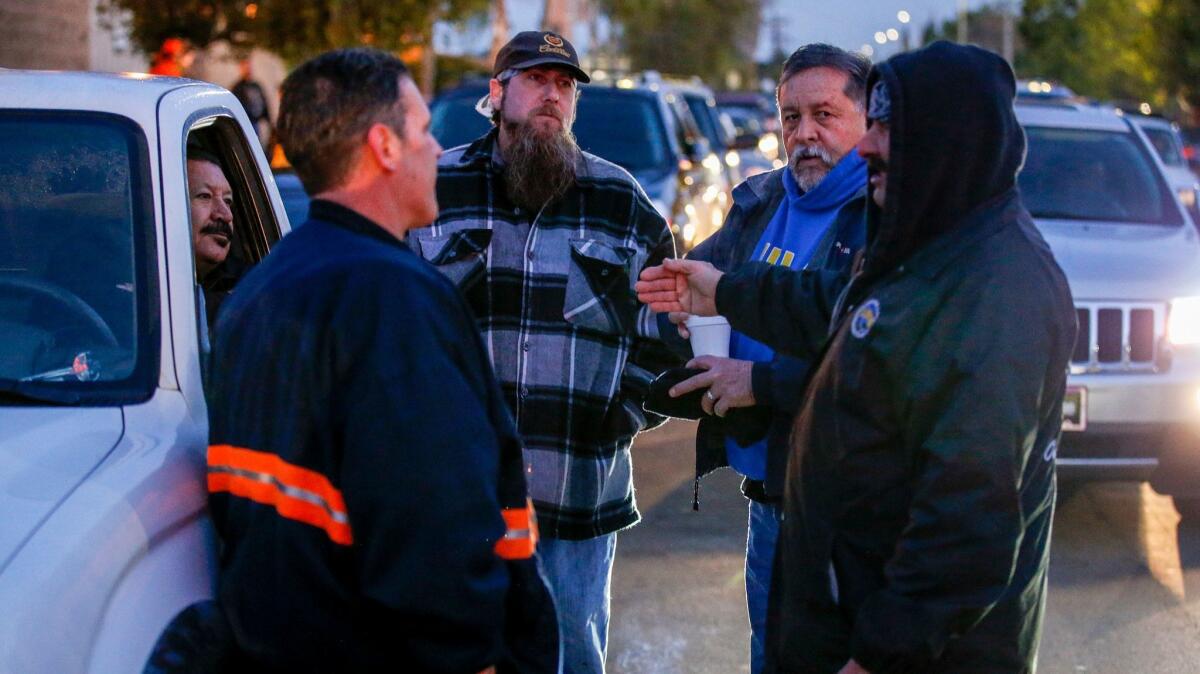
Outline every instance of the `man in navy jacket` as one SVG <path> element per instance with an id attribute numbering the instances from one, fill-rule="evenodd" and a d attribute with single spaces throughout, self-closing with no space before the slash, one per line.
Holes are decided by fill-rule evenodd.
<path id="1" fill-rule="evenodd" d="M 207 478 L 212 515 L 223 542 L 218 602 L 245 657 L 256 671 L 555 672 L 558 666 L 555 615 L 532 558 L 537 536 L 523 478 L 520 442 L 465 302 L 452 284 L 408 248 L 406 232 L 436 218 L 435 163 L 441 149 L 429 133 L 429 112 L 401 61 L 380 51 L 354 49 L 327 53 L 299 67 L 284 83 L 279 132 L 286 152 L 313 201 L 308 222 L 280 242 L 221 309 L 216 330 Z"/>

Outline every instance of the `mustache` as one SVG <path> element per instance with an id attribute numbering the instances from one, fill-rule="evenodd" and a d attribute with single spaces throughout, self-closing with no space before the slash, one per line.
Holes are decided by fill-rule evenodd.
<path id="1" fill-rule="evenodd" d="M 561 122 L 564 121 L 563 116 L 557 108 L 550 104 L 544 104 L 531 113 L 530 117 L 540 115 L 547 115 L 553 117 Z"/>
<path id="2" fill-rule="evenodd" d="M 789 163 L 794 166 L 800 161 L 804 159 L 819 159 L 825 164 L 830 167 L 834 166 L 836 162 L 829 151 L 820 145 L 801 145 L 794 149 L 789 156 Z"/>
<path id="3" fill-rule="evenodd" d="M 233 234 L 231 222 L 220 219 L 212 219 L 201 228 L 200 233 L 208 235 L 222 235 L 231 240 Z"/>

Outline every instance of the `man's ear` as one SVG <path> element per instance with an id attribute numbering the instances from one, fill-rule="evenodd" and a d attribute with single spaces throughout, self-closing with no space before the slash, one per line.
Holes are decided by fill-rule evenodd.
<path id="1" fill-rule="evenodd" d="M 399 166 L 402 152 L 401 140 L 390 126 L 382 123 L 375 123 L 369 129 L 366 136 L 368 154 L 382 170 L 393 171 Z"/>
<path id="2" fill-rule="evenodd" d="M 489 93 L 490 103 L 492 110 L 499 110 L 502 102 L 504 88 L 501 82 L 498 79 L 492 78 L 489 83 Z"/>

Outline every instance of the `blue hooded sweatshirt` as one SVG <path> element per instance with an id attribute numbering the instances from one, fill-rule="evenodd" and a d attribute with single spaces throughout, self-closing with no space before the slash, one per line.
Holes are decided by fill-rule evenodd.
<path id="1" fill-rule="evenodd" d="M 790 170 L 781 172 L 786 195 L 755 247 L 749 262 L 762 261 L 795 269 L 805 268 L 827 230 L 834 222 L 841 207 L 866 185 L 867 175 L 865 162 L 855 150 L 850 150 L 814 189 L 808 192 L 802 191 Z M 730 437 L 726 437 L 726 451 L 729 465 L 743 475 L 755 480 L 765 480 L 767 457 L 766 438 L 743 447 Z M 730 335 L 730 358 L 757 362 L 770 362 L 775 354 L 773 349 L 734 330 Z"/>

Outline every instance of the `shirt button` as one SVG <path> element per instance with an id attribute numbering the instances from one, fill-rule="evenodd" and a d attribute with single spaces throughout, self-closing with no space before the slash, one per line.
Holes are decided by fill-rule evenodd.
<path id="1" fill-rule="evenodd" d="M 522 348 L 521 346 L 523 352 L 528 352 L 530 349 L 530 344 L 527 340 L 522 344 Z"/>
<path id="2" fill-rule="evenodd" d="M 513 211 L 515 215 L 520 216 L 522 212 L 520 208 L 519 207 L 515 207 Z"/>
<path id="3" fill-rule="evenodd" d="M 527 252 L 527 257 L 529 260 L 533 260 L 535 258 L 535 254 L 533 250 L 531 250 Z"/>
<path id="4" fill-rule="evenodd" d="M 529 391 L 527 387 L 521 387 L 520 392 L 520 397 L 523 398 L 527 398 L 529 394 Z"/>
<path id="5" fill-rule="evenodd" d="M 602 269 L 601 271 L 601 275 L 604 276 L 610 275 L 609 274 L 609 270 L 607 269 Z"/>

